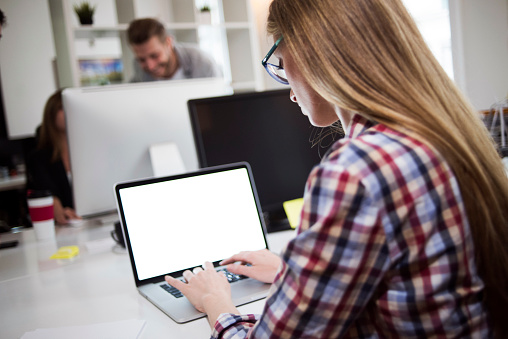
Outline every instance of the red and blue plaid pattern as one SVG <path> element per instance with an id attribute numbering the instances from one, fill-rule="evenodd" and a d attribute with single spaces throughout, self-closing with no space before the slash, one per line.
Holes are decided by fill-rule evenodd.
<path id="1" fill-rule="evenodd" d="M 300 228 L 282 253 L 283 264 L 275 280 L 261 316 L 222 314 L 216 324 L 211 338 L 418 338 L 427 337 L 450 338 L 491 338 L 492 334 L 488 326 L 486 312 L 481 302 L 484 285 L 476 272 L 473 244 L 461 195 L 455 176 L 443 158 L 434 150 L 407 135 L 368 121 L 359 115 L 355 115 L 347 136 L 335 144 L 320 165 L 316 166 L 310 174 L 306 187 Z"/>

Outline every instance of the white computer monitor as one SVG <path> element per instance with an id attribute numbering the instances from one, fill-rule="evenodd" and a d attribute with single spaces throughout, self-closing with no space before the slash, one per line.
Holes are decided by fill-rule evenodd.
<path id="1" fill-rule="evenodd" d="M 118 182 L 154 176 L 149 151 L 151 146 L 172 142 L 176 147 L 183 163 L 185 171 L 191 171 L 199 168 L 187 106 L 187 101 L 191 99 L 233 94 L 231 87 L 219 78 L 186 80 L 116 85 L 100 87 L 71 88 L 63 90 L 63 103 L 66 119 L 72 177 L 71 179 L 76 212 L 84 217 L 102 214 L 116 210 L 113 187 Z M 174 148 L 169 156 L 175 156 Z"/>

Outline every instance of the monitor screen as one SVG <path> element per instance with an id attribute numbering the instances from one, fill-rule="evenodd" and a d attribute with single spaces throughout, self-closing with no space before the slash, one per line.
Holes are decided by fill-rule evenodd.
<path id="1" fill-rule="evenodd" d="M 67 134 L 69 145 L 73 192 L 76 212 L 82 216 L 93 216 L 115 211 L 114 185 L 119 182 L 136 179 L 153 177 L 154 173 L 150 156 L 152 146 L 168 143 L 174 146 L 170 156 L 174 156 L 177 149 L 179 156 L 174 158 L 184 165 L 179 167 L 184 171 L 198 170 L 198 162 L 188 112 L 187 101 L 191 99 L 231 94 L 232 90 L 222 79 L 209 79 L 199 79 L 116 85 L 97 87 L 69 88 L 63 91 L 63 105 L 66 116 Z"/>
<path id="2" fill-rule="evenodd" d="M 302 197 L 307 177 L 314 166 L 319 163 L 326 150 L 322 145 L 313 147 L 311 142 L 321 129 L 311 125 L 307 117 L 303 115 L 298 105 L 292 102 L 289 97 L 289 90 L 277 90 L 271 91 L 236 94 L 231 96 L 190 100 L 188 104 L 200 168 L 241 161 L 246 161 L 251 165 L 262 208 L 265 214 L 268 232 L 289 227 L 282 206 L 283 202 Z"/>

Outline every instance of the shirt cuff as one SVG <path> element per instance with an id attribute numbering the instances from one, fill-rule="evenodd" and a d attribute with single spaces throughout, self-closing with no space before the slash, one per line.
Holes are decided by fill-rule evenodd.
<path id="1" fill-rule="evenodd" d="M 222 313 L 218 318 L 215 324 L 212 332 L 211 339 L 219 339 L 246 338 L 249 332 L 254 326 L 260 316 L 253 314 L 239 315 L 228 313 Z"/>

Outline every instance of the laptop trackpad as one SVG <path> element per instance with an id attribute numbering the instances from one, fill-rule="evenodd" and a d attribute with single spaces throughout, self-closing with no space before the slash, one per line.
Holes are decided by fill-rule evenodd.
<path id="1" fill-rule="evenodd" d="M 184 297 L 176 298 L 164 290 L 159 286 L 163 283 L 156 283 L 139 287 L 139 292 L 156 306 L 178 323 L 183 323 L 206 316 L 206 315 L 196 310 L 192 304 Z M 253 279 L 247 279 L 231 283 L 231 291 L 233 304 L 238 306 L 261 299 L 266 297 L 271 285 L 260 282 Z"/>

